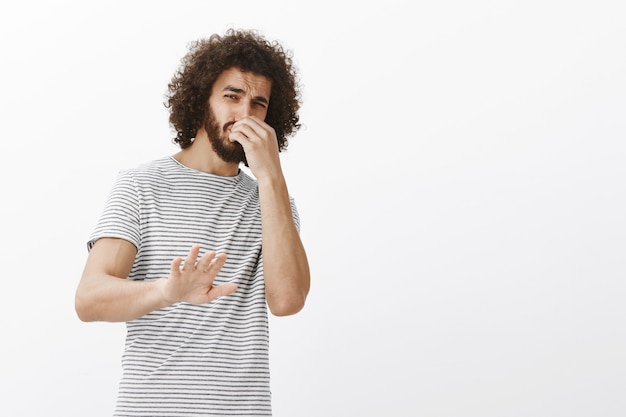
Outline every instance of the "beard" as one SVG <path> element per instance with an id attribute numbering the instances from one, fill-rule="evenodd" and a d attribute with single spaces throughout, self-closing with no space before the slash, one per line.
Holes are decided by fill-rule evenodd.
<path id="1" fill-rule="evenodd" d="M 215 152 L 224 162 L 231 163 L 239 163 L 243 162 L 247 167 L 247 161 L 244 149 L 240 143 L 236 142 L 232 142 L 228 139 L 227 129 L 235 123 L 233 122 L 228 122 L 220 128 L 219 124 L 212 110 L 209 107 L 209 113 L 205 125 L 205 129 L 212 147 Z"/>

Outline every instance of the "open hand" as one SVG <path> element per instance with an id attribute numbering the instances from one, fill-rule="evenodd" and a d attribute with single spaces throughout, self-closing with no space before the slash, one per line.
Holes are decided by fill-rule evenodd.
<path id="1" fill-rule="evenodd" d="M 223 266 L 226 260 L 226 255 L 223 253 L 217 254 L 213 251 L 209 251 L 198 259 L 199 249 L 199 245 L 193 245 L 184 261 L 179 256 L 172 261 L 169 279 L 165 280 L 163 288 L 163 296 L 168 302 L 173 303 L 182 301 L 197 304 L 207 303 L 219 297 L 231 294 L 235 292 L 237 288 L 236 284 L 232 283 L 226 283 L 216 286 L 212 285 L 216 276 Z"/>

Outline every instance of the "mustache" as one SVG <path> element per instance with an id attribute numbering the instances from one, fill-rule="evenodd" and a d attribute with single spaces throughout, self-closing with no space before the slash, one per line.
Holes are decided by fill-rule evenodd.
<path id="1" fill-rule="evenodd" d="M 235 121 L 231 121 L 224 124 L 223 128 L 223 132 L 226 132 L 230 126 L 234 125 Z"/>

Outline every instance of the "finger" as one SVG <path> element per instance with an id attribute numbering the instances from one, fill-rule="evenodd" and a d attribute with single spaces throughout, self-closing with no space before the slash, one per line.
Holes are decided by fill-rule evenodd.
<path id="1" fill-rule="evenodd" d="M 204 272 L 210 265 L 216 257 L 216 252 L 214 251 L 208 251 L 200 258 L 196 264 L 196 269 Z"/>
<path id="2" fill-rule="evenodd" d="M 220 285 L 211 287 L 208 293 L 208 297 L 209 301 L 211 301 L 217 298 L 234 293 L 237 289 L 237 285 L 233 283 L 225 283 Z"/>
<path id="3" fill-rule="evenodd" d="M 181 257 L 177 257 L 172 261 L 171 266 L 171 275 L 173 275 L 179 273 L 180 271 L 182 260 L 182 258 Z"/>
<path id="4" fill-rule="evenodd" d="M 184 261 L 182 269 L 187 271 L 191 271 L 195 268 L 196 260 L 198 256 L 199 250 L 199 245 L 193 245 L 190 250 L 187 257 Z"/>
<path id="5" fill-rule="evenodd" d="M 255 131 L 260 131 L 264 130 L 264 126 L 268 126 L 265 123 L 256 117 L 250 116 L 251 117 L 246 117 L 239 120 L 233 124 L 233 129 L 240 127 L 247 126 L 251 129 Z"/>
<path id="6" fill-rule="evenodd" d="M 250 139 L 257 138 L 262 138 L 266 136 L 266 125 L 259 120 L 251 117 L 241 119 L 234 124 L 231 129 L 231 133 L 238 133 L 242 134 L 246 138 Z"/>
<path id="7" fill-rule="evenodd" d="M 231 131 L 228 136 L 228 139 L 232 142 L 239 142 L 245 149 L 245 146 L 249 140 L 249 137 L 244 133 L 240 131 Z"/>
<path id="8" fill-rule="evenodd" d="M 221 253 L 214 256 L 209 263 L 203 264 L 203 268 L 200 270 L 204 273 L 211 273 L 215 276 L 219 272 L 224 265 L 226 260 L 226 254 Z"/>

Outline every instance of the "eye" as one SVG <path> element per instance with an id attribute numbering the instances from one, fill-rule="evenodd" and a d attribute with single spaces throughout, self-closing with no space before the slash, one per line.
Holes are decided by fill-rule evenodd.
<path id="1" fill-rule="evenodd" d="M 233 100 L 237 100 L 237 96 L 235 95 L 229 94 L 227 94 L 223 97 Z"/>

